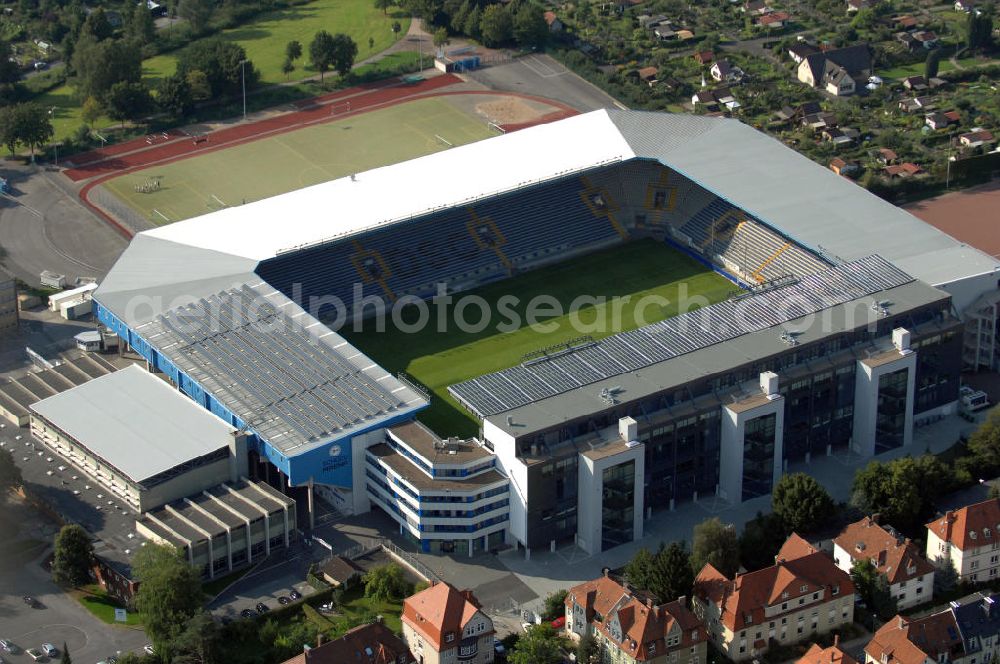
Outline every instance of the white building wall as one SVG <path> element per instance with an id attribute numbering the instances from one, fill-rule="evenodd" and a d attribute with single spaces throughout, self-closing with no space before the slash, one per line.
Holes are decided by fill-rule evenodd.
<path id="1" fill-rule="evenodd" d="M 745 429 L 748 422 L 757 418 L 772 414 L 776 414 L 773 466 L 772 487 L 779 481 L 782 473 L 783 443 L 784 396 L 777 396 L 761 406 L 737 412 L 725 405 L 722 409 L 720 451 L 720 494 L 722 498 L 735 503 L 742 502 L 742 489 Z"/>
<path id="2" fill-rule="evenodd" d="M 483 437 L 491 443 L 497 458 L 498 469 L 510 479 L 509 503 L 510 511 L 509 531 L 516 541 L 524 545 L 526 541 L 528 487 L 527 468 L 525 464 L 516 457 L 516 447 L 514 438 L 489 421 L 483 420 Z"/>
<path id="3" fill-rule="evenodd" d="M 908 369 L 907 382 L 907 392 L 903 447 L 912 445 L 916 366 L 917 352 L 908 351 L 896 360 L 873 367 L 861 360 L 857 362 L 854 408 L 854 416 L 852 448 L 863 457 L 875 456 L 876 426 L 878 411 L 878 390 L 880 377 L 904 368 Z"/>
<path id="4" fill-rule="evenodd" d="M 578 470 L 578 497 L 577 510 L 578 528 L 577 545 L 591 555 L 601 553 L 602 542 L 603 476 L 604 470 L 631 461 L 635 461 L 633 519 L 633 541 L 642 538 L 644 505 L 644 445 L 637 444 L 619 453 L 595 460 L 581 453 L 579 457 Z"/>

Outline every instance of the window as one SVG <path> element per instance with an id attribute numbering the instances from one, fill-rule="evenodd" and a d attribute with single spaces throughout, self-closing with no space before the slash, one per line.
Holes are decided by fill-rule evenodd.
<path id="1" fill-rule="evenodd" d="M 835 596 L 839 595 L 839 585 L 834 585 L 831 590 L 831 595 Z"/>
<path id="2" fill-rule="evenodd" d="M 448 632 L 445 637 L 445 641 L 446 643 L 450 643 L 454 642 L 455 638 L 455 634 L 452 632 Z"/>

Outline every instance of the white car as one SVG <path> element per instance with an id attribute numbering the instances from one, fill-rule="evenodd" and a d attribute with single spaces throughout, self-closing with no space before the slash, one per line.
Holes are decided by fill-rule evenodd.
<path id="1" fill-rule="evenodd" d="M 53 657 L 58 653 L 58 649 L 54 645 L 50 643 L 45 643 L 40 647 L 45 656 L 49 657 Z"/>
<path id="2" fill-rule="evenodd" d="M 12 654 L 16 654 L 17 648 L 14 643 L 7 639 L 0 639 L 0 648 L 1 648 L 8 653 Z"/>

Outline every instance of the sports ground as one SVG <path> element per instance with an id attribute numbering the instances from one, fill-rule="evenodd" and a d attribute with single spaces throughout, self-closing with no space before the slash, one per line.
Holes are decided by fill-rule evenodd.
<path id="1" fill-rule="evenodd" d="M 150 221 L 161 224 L 201 215 L 223 207 L 253 201 L 366 170 L 406 160 L 495 135 L 484 120 L 466 112 L 450 97 L 433 97 L 413 101 L 240 144 L 233 147 L 129 173 L 105 182 L 104 186 Z M 141 194 L 136 188 L 153 181 L 160 183 L 155 189 Z"/>
<path id="2" fill-rule="evenodd" d="M 421 332 L 404 332 L 390 325 L 380 332 L 369 322 L 362 331 L 343 329 L 340 333 L 388 371 L 407 373 L 433 392 L 432 405 L 418 418 L 434 429 L 460 435 L 476 435 L 478 426 L 474 418 L 459 407 L 447 392 L 448 385 L 518 364 L 526 354 L 586 336 L 598 339 L 677 315 L 681 302 L 715 303 L 726 298 L 736 287 L 711 269 L 662 243 L 651 240 L 640 240 L 569 260 L 454 296 L 455 303 L 465 297 L 481 297 L 493 314 L 486 329 L 462 332 L 455 323 L 454 304 L 446 310 L 447 328 L 439 331 L 436 321 L 439 311 L 434 304 L 429 304 L 430 322 Z M 526 313 L 530 301 L 544 295 L 566 312 L 578 296 L 605 298 L 605 302 L 580 308 L 578 312 L 554 316 L 537 315 L 535 319 L 546 327 L 526 325 Z M 514 312 L 522 325 L 514 331 L 501 332 L 496 328 L 511 318 L 497 312 L 501 297 L 514 295 L 518 301 L 506 310 Z M 467 307 L 462 319 L 473 324 L 479 321 L 480 307 L 476 305 Z M 404 325 L 417 317 L 413 308 L 402 316 Z M 643 296 L 659 296 L 663 301 L 653 301 Z"/>

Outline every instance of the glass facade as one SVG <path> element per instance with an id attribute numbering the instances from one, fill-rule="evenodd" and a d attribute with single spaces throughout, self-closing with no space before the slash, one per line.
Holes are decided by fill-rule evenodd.
<path id="1" fill-rule="evenodd" d="M 631 541 L 633 537 L 635 486 L 635 461 L 630 461 L 604 469 L 602 476 L 603 485 L 602 498 L 602 551 Z"/>
<path id="2" fill-rule="evenodd" d="M 742 501 L 769 494 L 772 489 L 777 415 L 773 413 L 755 418 L 746 423 L 744 432 L 742 489 Z"/>
<path id="3" fill-rule="evenodd" d="M 909 370 L 905 368 L 879 376 L 876 428 L 875 453 L 879 454 L 902 446 L 904 442 L 908 375 Z"/>

